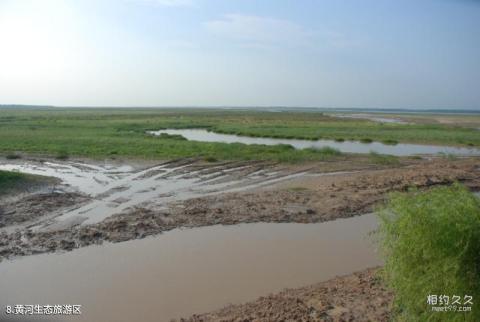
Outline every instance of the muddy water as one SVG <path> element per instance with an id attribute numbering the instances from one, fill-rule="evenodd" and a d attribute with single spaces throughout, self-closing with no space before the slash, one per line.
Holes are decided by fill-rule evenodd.
<path id="1" fill-rule="evenodd" d="M 343 152 L 352 153 L 368 153 L 372 151 L 382 154 L 401 156 L 418 155 L 433 155 L 441 153 L 463 156 L 474 155 L 480 155 L 480 149 L 471 148 L 440 146 L 429 145 L 409 144 L 386 145 L 378 142 L 364 143 L 352 141 L 338 142 L 331 140 L 319 140 L 313 141 L 307 140 L 287 139 L 265 138 L 260 138 L 232 135 L 215 133 L 202 129 L 192 129 L 178 130 L 171 129 L 167 130 L 153 131 L 148 133 L 159 135 L 163 133 L 183 135 L 187 140 L 206 142 L 240 143 L 247 144 L 260 144 L 267 145 L 288 144 L 297 149 L 331 147 L 335 148 Z"/>
<path id="2" fill-rule="evenodd" d="M 380 264 L 368 233 L 377 227 L 374 214 L 351 218 L 316 224 L 243 224 L 235 226 L 214 226 L 168 232 L 156 237 L 115 244 L 82 248 L 69 253 L 59 254 L 37 255 L 0 263 L 0 303 L 2 307 L 9 304 L 81 304 L 83 313 L 81 317 L 65 319 L 85 321 L 131 321 L 156 322 L 216 309 L 231 303 L 240 303 L 289 287 L 299 287 Z"/>

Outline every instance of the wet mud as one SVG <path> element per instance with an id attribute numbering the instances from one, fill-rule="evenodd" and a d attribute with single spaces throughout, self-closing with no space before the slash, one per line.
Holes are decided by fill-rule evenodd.
<path id="1" fill-rule="evenodd" d="M 345 165 L 346 171 L 324 172 L 317 168 L 309 166 L 282 166 L 261 162 L 236 162 L 217 164 L 204 164 L 189 160 L 170 162 L 139 170 L 131 170 L 121 173 L 116 171 L 111 182 L 98 180 L 94 193 L 87 195 L 80 188 L 76 188 L 79 195 L 63 194 L 58 203 L 63 205 L 55 212 L 55 204 L 36 202 L 54 210 L 36 209 L 25 204 L 26 210 L 19 206 L 15 213 L 9 210 L 3 220 L 4 225 L 23 222 L 24 226 L 12 228 L 7 226 L 0 230 L 0 259 L 61 250 L 68 250 L 105 242 L 118 242 L 145 237 L 180 227 L 197 227 L 221 224 L 225 225 L 260 222 L 285 222 L 308 223 L 322 222 L 371 212 L 391 191 L 404 191 L 411 187 L 426 189 L 432 186 L 450 184 L 457 181 L 464 183 L 473 190 L 480 190 L 480 170 L 478 159 L 433 159 L 390 169 L 367 168 L 360 171 Z M 37 214 L 37 220 L 24 221 L 29 217 L 22 217 L 23 213 Z M 75 190 L 75 185 L 70 185 L 69 190 Z M 343 169 L 338 164 L 336 170 Z M 52 194 L 51 199 L 57 200 Z M 11 205 L 5 208 L 12 209 Z"/>
<path id="2" fill-rule="evenodd" d="M 209 313 L 194 315 L 188 318 L 179 319 L 180 322 L 241 322 L 303 321 L 307 322 L 326 321 L 391 321 L 393 293 L 386 288 L 379 275 L 377 267 L 345 276 L 339 277 L 320 283 L 306 287 L 295 289 L 288 289 L 276 294 L 261 297 L 254 301 L 239 305 L 231 305 L 219 310 Z"/>

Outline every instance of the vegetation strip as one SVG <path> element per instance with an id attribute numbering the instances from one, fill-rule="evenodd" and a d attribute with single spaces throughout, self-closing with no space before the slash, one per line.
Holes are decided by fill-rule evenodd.
<path id="1" fill-rule="evenodd" d="M 225 160 L 271 160 L 283 162 L 293 162 L 346 159 L 338 151 L 307 149 L 298 151 L 284 145 L 272 146 L 195 142 L 187 141 L 177 137 L 164 137 L 158 138 L 145 134 L 146 131 L 170 128 L 206 128 L 221 133 L 238 134 L 247 136 L 307 139 L 358 140 L 364 142 L 378 141 L 393 144 L 400 142 L 469 146 L 480 146 L 480 131 L 461 126 L 434 124 L 384 124 L 363 120 L 335 118 L 318 112 L 289 112 L 275 113 L 248 111 L 145 109 L 66 109 L 41 108 L 35 109 L 1 109 L 0 120 L 0 153 L 16 158 L 19 152 L 34 154 L 45 154 L 63 159 L 73 156 L 83 156 L 95 158 L 115 157 L 128 157 L 154 159 L 167 159 L 189 157 L 202 157 L 206 159 Z"/>

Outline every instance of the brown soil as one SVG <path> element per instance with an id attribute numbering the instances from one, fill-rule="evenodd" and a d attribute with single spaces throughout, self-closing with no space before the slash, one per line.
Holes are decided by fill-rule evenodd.
<path id="1" fill-rule="evenodd" d="M 41 193 L 23 196 L 9 201 L 5 201 L 0 204 L 0 228 L 7 226 L 31 221 L 46 214 L 53 213 L 65 208 L 80 204 L 89 199 L 88 197 L 74 193 L 52 193 Z"/>
<path id="2" fill-rule="evenodd" d="M 305 223 L 326 221 L 371 212 L 375 204 L 384 200 L 390 191 L 403 191 L 412 186 L 426 189 L 432 186 L 450 184 L 458 180 L 476 191 L 480 188 L 480 164 L 478 159 L 462 159 L 454 161 L 442 159 L 438 159 L 430 162 L 422 162 L 401 168 L 377 170 L 365 170 L 361 172 L 326 176 L 306 177 L 252 192 L 227 193 L 177 202 L 166 209 L 138 208 L 128 212 L 112 216 L 97 224 L 76 226 L 68 229 L 48 231 L 32 231 L 28 229 L 18 230 L 14 233 L 0 232 L 0 259 L 59 250 L 68 250 L 93 244 L 100 244 L 104 241 L 119 242 L 156 234 L 179 227 L 192 227 L 219 224 L 232 224 L 252 222 L 300 222 Z"/>
<path id="3" fill-rule="evenodd" d="M 261 297 L 255 301 L 240 305 L 231 305 L 214 312 L 196 315 L 179 321 L 184 322 L 237 322 L 312 321 L 388 321 L 391 317 L 393 294 L 384 285 L 378 274 L 378 268 L 373 268 L 346 276 L 336 278 L 310 286 L 296 289 L 287 289 L 277 294 Z"/>
<path id="4" fill-rule="evenodd" d="M 379 170 L 368 170 L 360 172 L 318 177 L 309 177 L 290 181 L 265 190 L 246 193 L 232 193 L 193 199 L 188 200 L 173 208 L 174 214 L 186 214 L 190 217 L 197 218 L 210 222 L 222 224 L 233 224 L 241 222 L 254 222 L 258 221 L 275 222 L 319 222 L 366 213 L 373 211 L 373 206 L 386 198 L 389 192 L 396 191 L 404 191 L 411 187 L 426 188 L 437 185 L 447 185 L 457 181 L 462 182 L 473 190 L 480 190 L 480 161 L 470 159 L 457 161 L 437 160 L 433 162 L 415 165 L 402 168 Z"/>

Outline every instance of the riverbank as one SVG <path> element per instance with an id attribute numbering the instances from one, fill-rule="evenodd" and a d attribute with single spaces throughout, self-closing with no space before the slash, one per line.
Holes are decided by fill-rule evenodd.
<path id="1" fill-rule="evenodd" d="M 101 246 L 91 246 L 60 254 L 42 254 L 0 262 L 0 304 L 23 303 L 77 303 L 82 305 L 82 318 L 87 321 L 146 322 L 168 321 L 201 312 L 212 311 L 232 303 L 243 303 L 264 295 L 328 280 L 338 275 L 344 275 L 382 264 L 375 251 L 370 233 L 377 228 L 376 216 L 372 214 L 314 224 L 280 223 L 257 223 L 233 225 L 217 225 L 185 229 L 174 229 L 158 236 L 117 243 L 105 243 Z M 135 302 L 135 310 L 130 309 Z"/>
<path id="2" fill-rule="evenodd" d="M 77 174 L 86 176 L 83 182 L 75 173 L 75 164 L 54 165 L 57 174 L 71 173 L 73 186 L 78 179 L 87 185 L 75 189 L 70 185 L 62 188 L 72 194 L 56 193 L 21 199 L 2 204 L 3 212 L 13 212 L 10 222 L 17 224 L 11 227 L 6 226 L 0 233 L 0 259 L 61 250 L 69 250 L 106 241 L 117 242 L 146 237 L 180 227 L 196 227 L 220 224 L 227 225 L 258 222 L 286 222 L 309 223 L 321 222 L 368 213 L 392 191 L 403 191 L 411 187 L 423 189 L 438 185 L 446 185 L 459 181 L 474 190 L 480 189 L 480 171 L 477 158 L 452 160 L 436 158 L 431 160 L 418 160 L 392 168 L 384 168 L 373 166 L 356 167 L 348 162 L 322 165 L 282 166 L 259 162 L 231 163 L 212 165 L 186 160 L 166 163 L 140 170 L 125 169 L 121 172 L 110 170 L 105 173 L 94 167 L 91 175 L 85 163 Z M 59 197 L 59 203 L 45 203 L 46 197 L 55 200 Z M 18 223 L 17 216 L 25 216 L 26 220 Z M 83 189 L 97 192 L 89 196 Z M 63 197 L 70 201 L 63 204 Z"/>
<path id="3" fill-rule="evenodd" d="M 392 316 L 393 294 L 383 283 L 378 268 L 373 268 L 352 274 L 334 278 L 330 280 L 305 287 L 294 289 L 288 289 L 278 293 L 261 297 L 254 301 L 238 305 L 231 305 L 219 310 L 208 313 L 198 314 L 178 320 L 182 322 L 208 322 L 231 321 L 267 322 L 280 321 L 303 321 L 307 322 L 328 321 L 389 321 Z"/>

